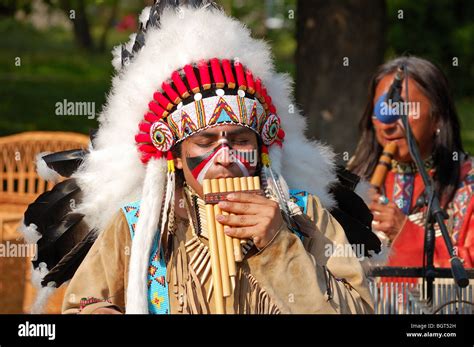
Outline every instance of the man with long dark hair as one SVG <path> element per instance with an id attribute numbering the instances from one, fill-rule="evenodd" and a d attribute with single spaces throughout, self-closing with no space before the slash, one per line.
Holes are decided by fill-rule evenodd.
<path id="1" fill-rule="evenodd" d="M 374 229 L 382 233 L 391 245 L 388 263 L 393 266 L 421 266 L 423 258 L 424 232 L 426 209 L 421 199 L 424 192 L 424 184 L 410 155 L 407 142 L 401 122 L 385 124 L 374 117 L 374 105 L 381 96 L 389 90 L 397 70 L 402 65 L 406 66 L 408 74 L 408 94 L 410 104 L 416 106 L 409 110 L 409 121 L 426 167 L 434 182 L 435 188 L 440 197 L 442 206 L 448 214 L 447 226 L 457 253 L 464 261 L 465 267 L 474 267 L 474 226 L 473 209 L 474 171 L 472 167 L 472 159 L 464 152 L 461 141 L 459 121 L 447 79 L 440 69 L 427 60 L 416 57 L 402 57 L 390 61 L 380 66 L 371 80 L 367 105 L 360 123 L 362 135 L 355 153 L 349 164 L 349 170 L 367 179 L 372 176 L 385 145 L 390 142 L 395 142 L 397 150 L 394 154 L 390 171 L 381 192 L 374 193 L 369 207 L 374 215 Z M 436 233 L 435 265 L 449 267 L 449 254 L 438 229 Z M 405 96 L 405 85 L 400 95 Z"/>

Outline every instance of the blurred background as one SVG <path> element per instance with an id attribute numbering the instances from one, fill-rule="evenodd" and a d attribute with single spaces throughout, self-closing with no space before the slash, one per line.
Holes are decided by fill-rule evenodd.
<path id="1" fill-rule="evenodd" d="M 462 134 L 465 148 L 472 153 L 474 149 L 474 120 L 472 113 L 474 106 L 474 2 L 469 0 L 259 0 L 217 0 L 228 12 L 248 25 L 255 36 L 266 39 L 272 45 L 278 71 L 290 73 L 296 79 L 296 100 L 309 120 L 308 136 L 319 139 L 334 146 L 337 152 L 352 154 L 358 137 L 357 122 L 366 101 L 368 80 L 377 65 L 394 56 L 406 53 L 419 55 L 440 65 L 449 77 L 462 121 Z M 97 126 L 96 120 L 83 116 L 55 116 L 55 104 L 64 100 L 94 102 L 96 115 L 100 112 L 109 88 L 113 71 L 110 61 L 112 47 L 128 40 L 128 36 L 137 29 L 137 16 L 143 7 L 154 2 L 139 0 L 0 0 L 0 136 L 24 131 L 39 130 L 76 131 L 86 133 Z M 70 20 L 72 8 L 75 17 Z"/>
<path id="2" fill-rule="evenodd" d="M 324 142 L 334 147 L 342 164 L 353 154 L 358 138 L 358 122 L 367 101 L 368 82 L 376 67 L 388 59 L 403 54 L 419 55 L 439 65 L 449 78 L 462 124 L 462 141 L 467 152 L 474 153 L 474 0 L 216 0 L 228 13 L 247 24 L 255 37 L 266 39 L 272 45 L 277 71 L 290 73 L 295 80 L 295 104 L 287 107 L 300 107 L 308 120 L 307 136 Z M 36 177 L 34 156 L 40 151 L 55 151 L 87 146 L 89 130 L 97 128 L 97 118 L 106 99 L 113 74 L 111 48 L 126 41 L 137 28 L 137 17 L 144 6 L 153 4 L 153 0 L 0 0 L 0 243 L 18 245 L 24 242 L 16 231 L 28 203 L 53 186 Z M 0 254 L 0 313 L 29 312 L 34 290 L 27 283 L 30 275 L 27 256 Z M 57 103 L 70 102 L 84 102 L 95 106 L 95 116 L 74 114 L 60 115 L 56 113 Z M 61 299 L 59 295 L 51 312 L 59 312 Z"/>

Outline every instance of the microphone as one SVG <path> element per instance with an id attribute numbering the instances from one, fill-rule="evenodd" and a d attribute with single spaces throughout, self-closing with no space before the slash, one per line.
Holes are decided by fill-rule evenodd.
<path id="1" fill-rule="evenodd" d="M 401 94 L 402 84 L 404 77 L 403 71 L 403 67 L 399 66 L 396 73 L 392 83 L 387 93 L 382 94 L 378 99 L 375 104 L 374 109 L 374 114 L 377 119 L 381 122 L 385 124 L 389 124 L 397 122 L 400 118 L 401 113 L 403 109 L 398 103 L 403 101 Z"/>

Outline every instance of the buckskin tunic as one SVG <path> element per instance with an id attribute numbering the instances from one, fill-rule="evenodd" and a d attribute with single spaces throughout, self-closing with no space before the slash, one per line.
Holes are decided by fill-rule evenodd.
<path id="1" fill-rule="evenodd" d="M 307 194 L 306 214 L 300 213 L 294 217 L 300 231 L 305 235 L 302 239 L 283 223 L 275 237 L 265 248 L 258 250 L 253 246 L 238 265 L 233 296 L 226 299 L 226 313 L 244 313 L 264 314 L 287 313 L 373 313 L 373 306 L 365 275 L 356 254 L 327 253 L 337 245 L 342 246 L 347 245 L 347 240 L 343 229 L 332 215 L 321 206 L 319 198 Z M 99 236 L 69 284 L 63 305 L 63 313 L 92 313 L 99 308 L 109 306 L 125 313 L 125 294 L 127 289 L 128 269 L 132 238 L 123 210 L 118 212 L 109 225 Z M 207 250 L 208 243 L 206 235 L 197 235 L 191 217 L 187 220 L 177 217 L 174 228 L 163 241 L 165 251 L 162 256 L 166 264 L 166 286 L 168 290 L 169 307 L 163 313 L 180 314 L 198 314 L 215 313 L 209 261 Z M 150 305 L 159 308 L 165 301 L 155 293 L 151 293 Z M 189 204 L 186 204 L 189 213 Z"/>

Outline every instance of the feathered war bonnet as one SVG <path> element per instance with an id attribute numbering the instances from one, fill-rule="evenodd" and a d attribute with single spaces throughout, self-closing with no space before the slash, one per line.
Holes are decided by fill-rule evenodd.
<path id="1" fill-rule="evenodd" d="M 218 124 L 239 124 L 255 131 L 261 137 L 264 169 L 281 201 L 288 197 L 287 184 L 278 178 L 284 176 L 289 186 L 301 188 L 318 197 L 327 209 L 335 203 L 329 191 L 329 185 L 336 181 L 333 164 L 333 152 L 316 142 L 310 142 L 304 137 L 305 120 L 299 113 L 290 97 L 292 84 L 290 77 L 275 73 L 270 50 L 266 43 L 252 38 L 248 29 L 238 21 L 229 17 L 211 1 L 192 1 L 182 6 L 177 0 L 159 2 L 144 10 L 140 16 L 141 26 L 139 33 L 132 36 L 129 43 L 114 49 L 114 66 L 118 71 L 105 107 L 99 119 L 100 126 L 92 149 L 74 176 L 83 193 L 82 203 L 77 207 L 77 212 L 85 215 L 85 220 L 91 227 L 102 230 L 121 206 L 134 200 L 141 200 L 140 214 L 132 244 L 128 286 L 126 295 L 127 313 L 148 313 L 147 292 L 147 274 L 150 252 L 158 230 L 162 230 L 166 225 L 169 210 L 173 205 L 175 184 L 173 160 L 171 153 L 173 146 L 199 131 Z"/>

